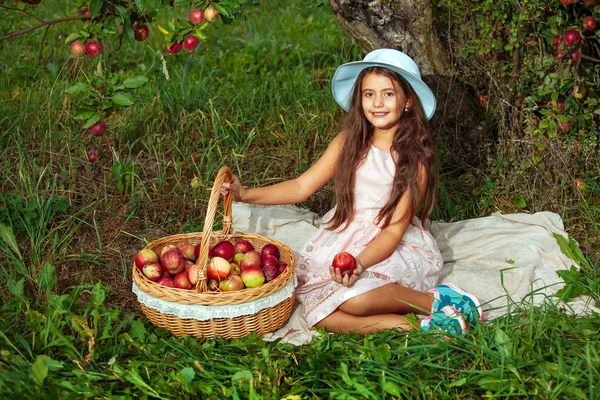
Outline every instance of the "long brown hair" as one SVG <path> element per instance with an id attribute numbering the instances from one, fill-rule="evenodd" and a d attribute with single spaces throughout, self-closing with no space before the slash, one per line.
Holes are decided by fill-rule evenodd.
<path id="1" fill-rule="evenodd" d="M 345 122 L 345 135 L 338 164 L 334 176 L 334 183 L 336 202 L 336 208 L 333 216 L 327 225 L 327 229 L 332 230 L 342 226 L 344 230 L 354 217 L 354 189 L 357 169 L 369 151 L 372 141 L 374 129 L 364 114 L 362 107 L 362 84 L 364 77 L 371 73 L 385 76 L 398 83 L 408 98 L 412 98 L 412 104 L 400 119 L 393 139 L 392 148 L 396 169 L 389 199 L 380 211 L 376 220 L 378 224 L 383 221 L 382 229 L 390 224 L 395 208 L 405 192 L 410 190 L 410 207 L 402 217 L 402 221 L 408 217 L 412 220 L 413 216 L 417 215 L 424 221 L 429 217 L 434 206 L 437 177 L 437 157 L 435 144 L 419 99 L 410 84 L 399 74 L 389 69 L 381 67 L 370 67 L 360 72 L 353 89 L 350 109 Z M 418 182 L 420 168 L 424 168 L 427 176 L 426 189 L 421 198 Z"/>

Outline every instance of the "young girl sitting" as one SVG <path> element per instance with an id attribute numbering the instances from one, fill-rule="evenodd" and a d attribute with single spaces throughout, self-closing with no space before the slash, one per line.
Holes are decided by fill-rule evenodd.
<path id="1" fill-rule="evenodd" d="M 414 313 L 426 315 L 421 321 L 421 330 L 438 329 L 459 334 L 482 318 L 482 309 L 476 297 L 451 285 L 436 285 L 443 262 L 434 238 L 421 222 L 426 220 L 433 209 L 436 184 L 436 148 L 427 124 L 436 109 L 435 97 L 427 85 L 422 81 L 418 67 L 405 53 L 390 49 L 379 49 L 370 53 L 361 61 L 344 64 L 337 69 L 332 82 L 333 97 L 348 113 L 344 130 L 336 135 L 322 156 L 304 173 L 295 179 L 265 187 L 246 189 L 235 175 L 232 182 L 223 184 L 222 192 L 231 191 L 235 201 L 257 204 L 291 204 L 304 201 L 330 180 L 334 181 L 336 206 L 323 217 L 321 226 L 299 253 L 297 273 L 299 282 L 297 298 L 302 305 L 305 318 L 311 326 L 323 327 L 332 332 L 354 332 L 362 334 L 388 329 L 411 330 L 410 326 L 403 314 Z M 347 251 L 356 257 L 357 267 L 353 273 L 344 275 L 331 265 L 334 255 Z"/>

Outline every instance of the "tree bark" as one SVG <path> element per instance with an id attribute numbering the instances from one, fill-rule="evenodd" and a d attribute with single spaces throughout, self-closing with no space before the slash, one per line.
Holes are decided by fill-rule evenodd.
<path id="1" fill-rule="evenodd" d="M 336 16 L 340 25 L 361 47 L 366 52 L 379 48 L 392 48 L 400 50 L 409 55 L 419 66 L 423 80 L 430 86 L 437 98 L 437 110 L 431 125 L 439 134 L 441 140 L 456 157 L 472 161 L 476 164 L 480 157 L 480 145 L 482 141 L 482 109 L 459 79 L 459 74 L 451 64 L 449 54 L 442 44 L 435 25 L 434 10 L 431 0 L 329 0 L 332 10 Z"/>

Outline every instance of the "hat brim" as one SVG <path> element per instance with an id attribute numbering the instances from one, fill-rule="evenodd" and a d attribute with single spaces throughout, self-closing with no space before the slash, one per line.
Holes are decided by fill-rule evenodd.
<path id="1" fill-rule="evenodd" d="M 364 69 L 371 67 L 383 67 L 395 71 L 407 80 L 414 90 L 420 101 L 427 119 L 431 119 L 435 112 L 436 106 L 436 100 L 432 91 L 420 78 L 405 70 L 389 64 L 369 61 L 356 61 L 341 65 L 336 71 L 332 80 L 332 92 L 335 100 L 345 111 L 349 111 L 350 107 L 352 91 L 358 76 Z"/>

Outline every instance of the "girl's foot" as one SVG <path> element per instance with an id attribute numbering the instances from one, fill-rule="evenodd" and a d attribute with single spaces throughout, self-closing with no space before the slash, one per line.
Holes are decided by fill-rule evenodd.
<path id="1" fill-rule="evenodd" d="M 444 331 L 456 335 L 466 332 L 469 329 L 463 316 L 456 312 L 453 306 L 446 306 L 432 313 L 421 321 L 421 331 L 438 330 Z"/>
<path id="2" fill-rule="evenodd" d="M 483 320 L 483 310 L 480 301 L 474 294 L 467 292 L 451 284 L 441 284 L 427 291 L 433 294 L 435 299 L 432 308 L 432 314 L 448 306 L 453 306 L 455 310 L 465 316 L 467 322 L 474 325 L 479 321 Z"/>

